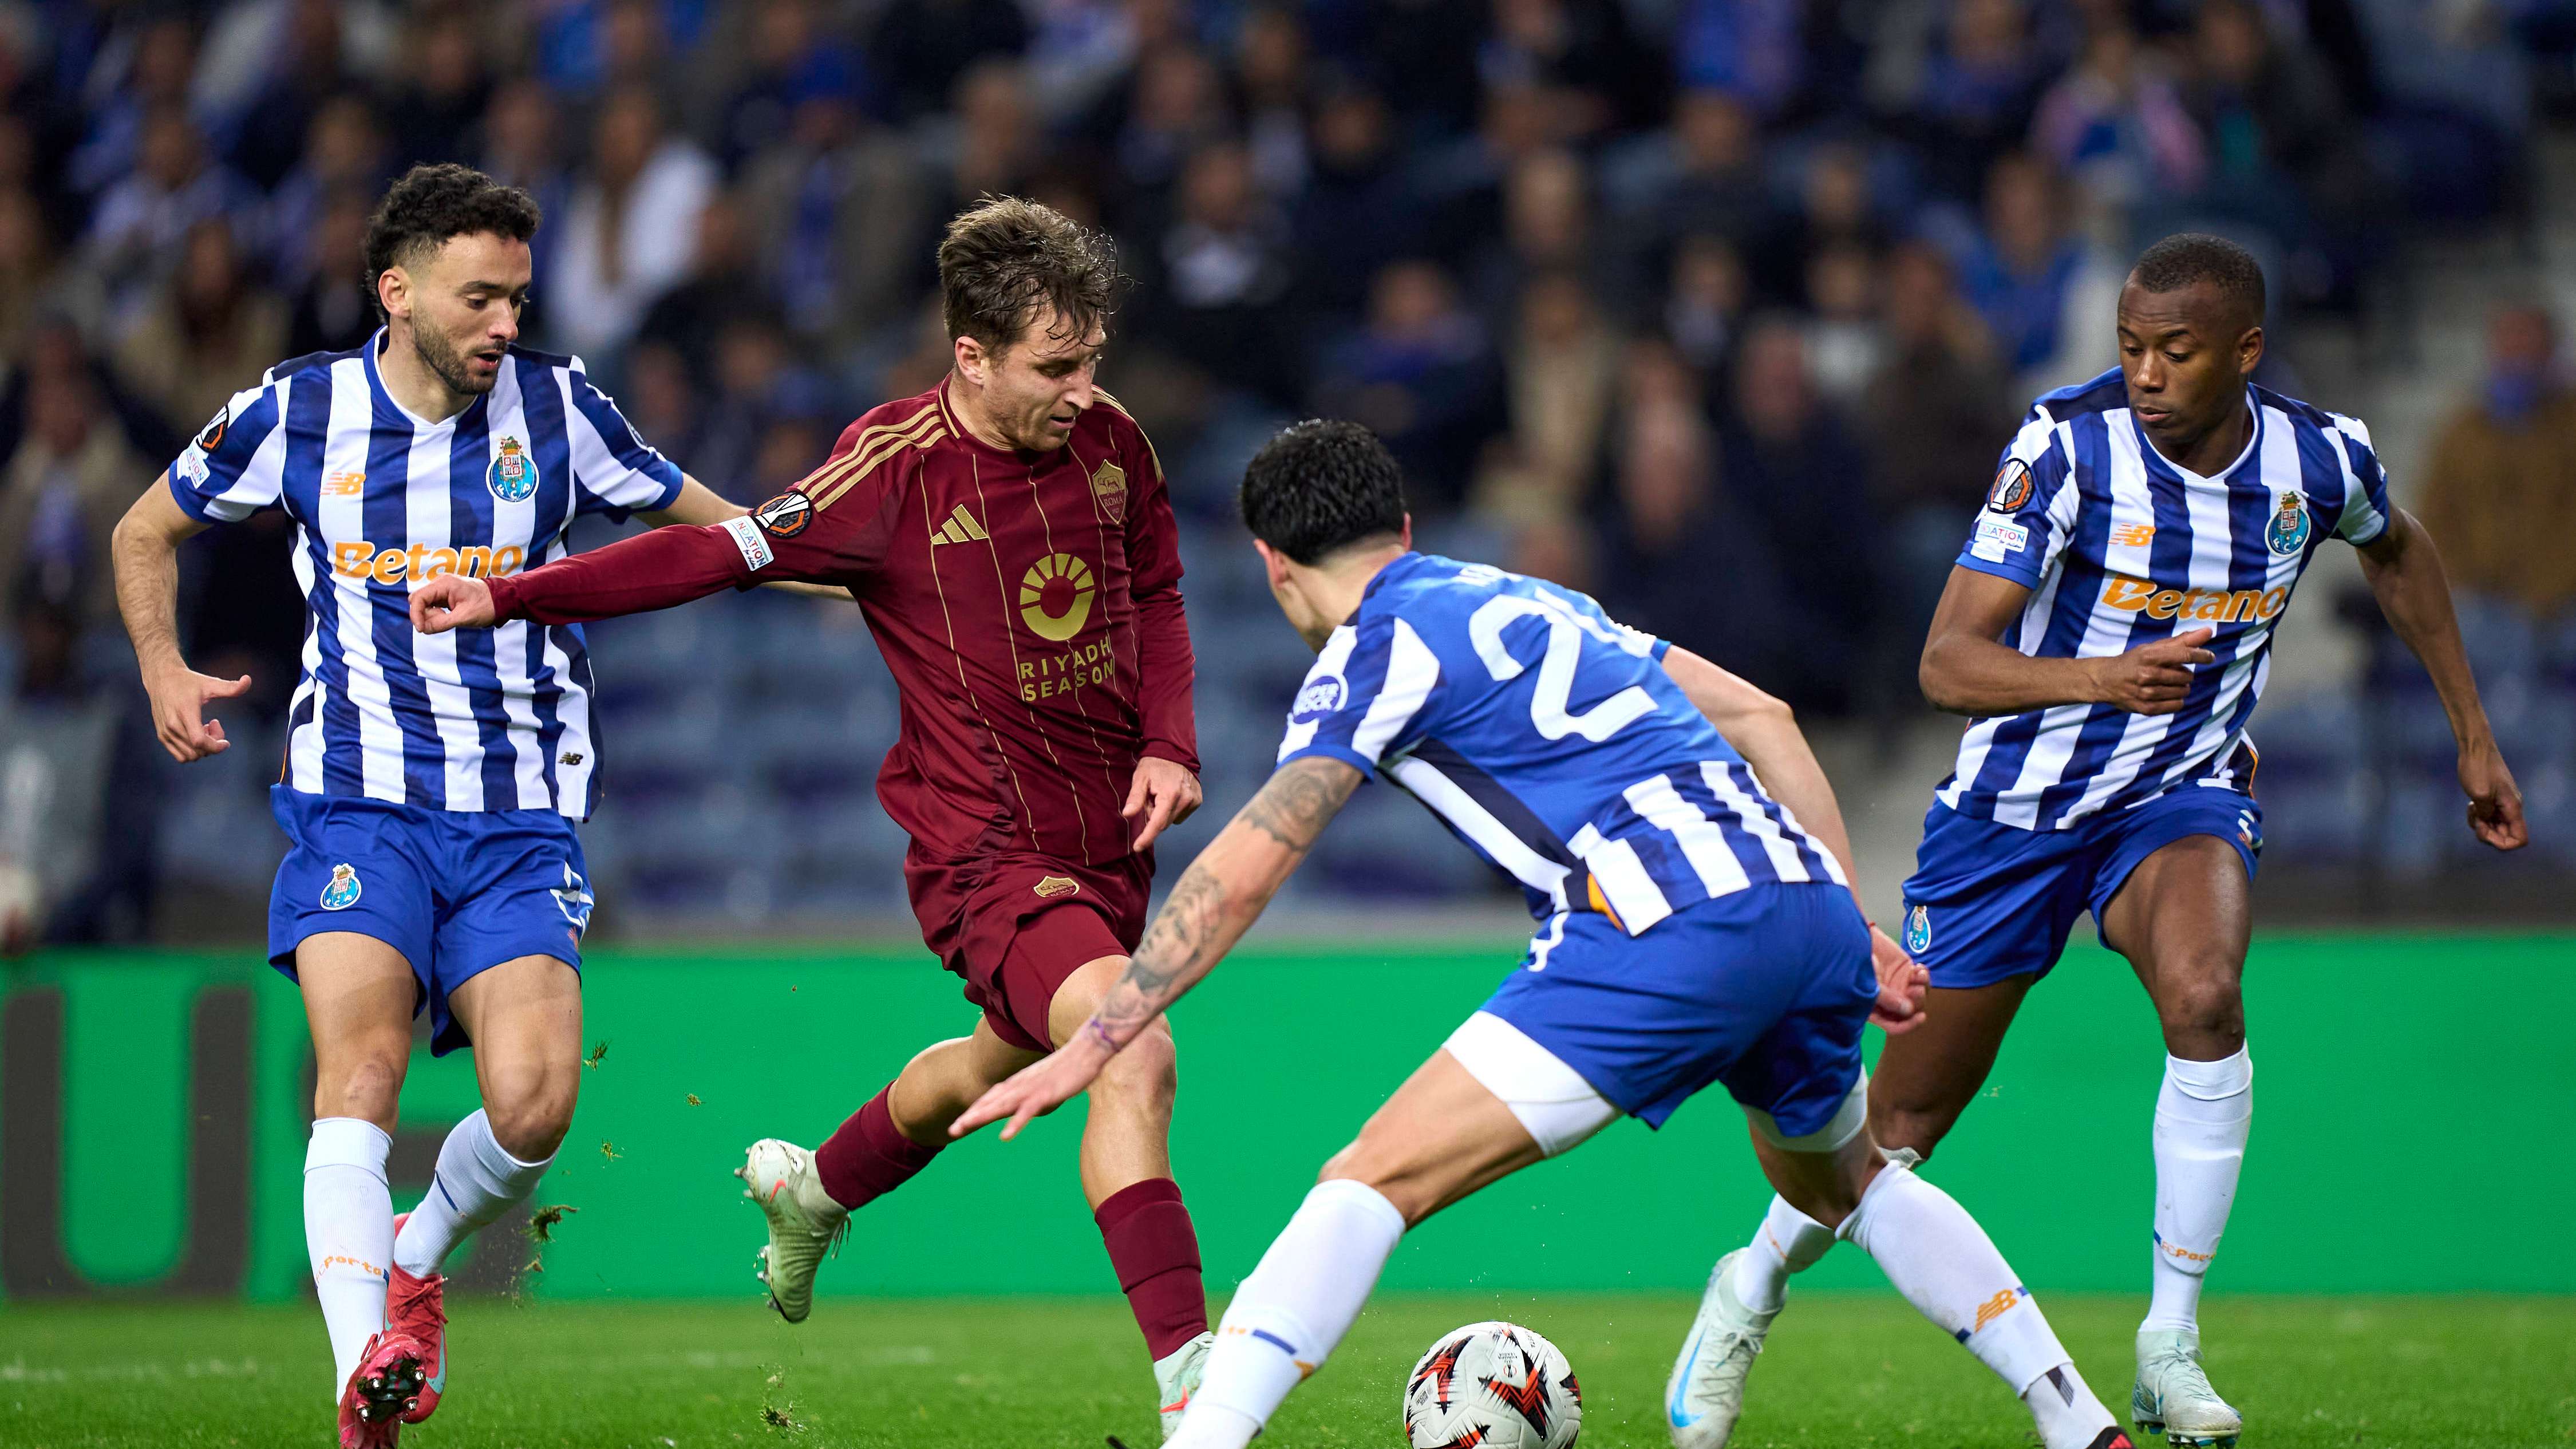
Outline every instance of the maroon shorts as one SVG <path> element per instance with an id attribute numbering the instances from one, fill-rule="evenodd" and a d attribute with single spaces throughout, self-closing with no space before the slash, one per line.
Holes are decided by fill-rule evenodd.
<path id="1" fill-rule="evenodd" d="M 1009 855 L 959 862 L 906 861 L 907 887 L 927 945 L 965 982 L 965 998 L 980 1007 L 1000 1040 L 1027 1051 L 1051 1051 L 1048 1012 L 1057 990 L 1080 967 L 1095 959 L 1132 953 L 1144 929 L 1152 876 L 1150 854 L 1126 856 L 1101 867 L 1084 867 L 1036 856 Z"/>

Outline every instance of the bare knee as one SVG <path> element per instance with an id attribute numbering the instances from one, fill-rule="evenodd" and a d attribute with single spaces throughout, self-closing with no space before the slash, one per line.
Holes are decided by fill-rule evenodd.
<path id="1" fill-rule="evenodd" d="M 577 1100 L 578 1075 L 576 1071 L 540 1070 L 511 1075 L 487 1091 L 484 1106 L 495 1142 L 512 1157 L 527 1163 L 551 1159 L 567 1133 Z"/>
<path id="2" fill-rule="evenodd" d="M 409 1042 L 406 1035 L 397 1046 L 389 1041 L 334 1053 L 317 1063 L 314 1115 L 317 1119 L 339 1117 L 367 1120 L 390 1134 L 397 1118 L 399 1095 L 407 1067 Z"/>
<path id="3" fill-rule="evenodd" d="M 1094 1094 L 1150 1110 L 1168 1111 L 1177 1093 L 1177 1052 L 1167 1027 L 1159 1020 L 1150 1025 L 1112 1058 L 1092 1088 Z"/>
<path id="4" fill-rule="evenodd" d="M 2245 1042 L 2244 1014 L 2239 978 L 2233 969 L 2214 962 L 2209 966 L 2181 973 L 2158 993 L 2157 1007 L 2168 1049 L 2178 1055 L 2198 1059 L 2212 1059 L 2232 1055 Z"/>

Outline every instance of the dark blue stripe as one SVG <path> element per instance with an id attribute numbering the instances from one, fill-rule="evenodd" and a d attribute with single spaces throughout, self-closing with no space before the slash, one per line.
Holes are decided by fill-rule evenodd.
<path id="1" fill-rule="evenodd" d="M 2074 448 L 2070 485 L 2078 489 L 2075 530 L 2061 556 L 2060 573 L 2047 624 L 2037 647 L 2037 657 L 2073 658 L 2084 638 L 2092 611 L 2099 599 L 2111 512 L 2107 423 L 2099 412 L 2073 418 L 2069 428 Z M 1976 818 L 1993 818 L 1995 796 L 2013 786 L 2036 739 L 2045 710 L 2030 710 L 2005 720 L 1996 730 L 1978 774 L 1961 794 L 1956 812 Z"/>
<path id="2" fill-rule="evenodd" d="M 1790 822 L 1783 807 L 1762 789 L 1748 764 L 1728 763 L 1724 767 L 1739 789 L 1757 802 L 1785 839 L 1792 845 L 1812 881 L 1830 881 L 1832 877 L 1820 852 L 1803 831 Z"/>
<path id="3" fill-rule="evenodd" d="M 515 357 L 524 415 L 531 436 L 525 442 L 541 473 L 534 501 L 534 530 L 525 564 L 535 567 L 560 538 L 572 515 L 572 485 L 562 397 L 550 366 L 525 356 Z M 562 732 L 557 703 L 562 687 L 544 656 L 552 627 L 530 623 L 526 632 L 526 664 L 537 721 L 547 801 L 519 801 L 520 808 L 561 807 L 556 759 Z M 576 652 L 582 647 L 576 635 L 566 652 Z"/>
<path id="4" fill-rule="evenodd" d="M 345 650 L 341 642 L 340 596 L 334 582 L 333 563 L 320 521 L 320 484 L 334 383 L 328 372 L 309 372 L 290 383 L 285 422 L 287 435 L 281 469 L 281 499 L 300 523 L 317 580 L 308 597 L 313 629 L 318 638 L 316 684 L 323 696 L 321 707 L 322 794 L 363 795 L 359 712 L 349 696 Z"/>
<path id="5" fill-rule="evenodd" d="M 456 656 L 483 753 L 481 770 L 485 810 L 516 809 L 516 750 L 509 736 L 505 699 L 497 669 L 496 630 L 464 629 L 448 635 L 456 641 Z M 494 543 L 495 510 L 487 479 L 491 455 L 488 395 L 460 417 L 451 448 L 449 479 L 451 541 L 461 549 L 470 545 L 490 549 Z"/>
<path id="6" fill-rule="evenodd" d="M 598 693 L 593 666 L 587 652 L 586 635 L 582 625 L 564 626 L 570 641 L 570 674 L 582 692 L 587 705 L 589 746 L 592 767 L 580 813 L 584 820 L 596 813 L 603 796 L 606 751 L 604 722 L 597 706 Z"/>
<path id="7" fill-rule="evenodd" d="M 1546 822 L 1503 783 L 1442 740 L 1426 738 L 1409 748 L 1410 757 L 1434 767 L 1535 853 L 1576 873 L 1583 872 L 1584 866 Z"/>
<path id="8" fill-rule="evenodd" d="M 1761 844 L 1742 827 L 1740 817 L 1734 809 L 1719 799 L 1698 770 L 1675 771 L 1670 777 L 1676 791 L 1687 804 L 1718 824 L 1728 847 L 1750 881 L 1777 882 L 1778 874 Z"/>
<path id="9" fill-rule="evenodd" d="M 1675 911 L 1709 898 L 1706 887 L 1673 832 L 1641 815 L 1623 794 L 1613 797 L 1593 824 L 1605 839 L 1625 840 L 1636 853 L 1642 866 Z M 1669 781 L 1689 771 L 1679 769 L 1666 772 Z M 1703 805 L 1699 812 L 1705 817 L 1710 813 Z"/>
<path id="10" fill-rule="evenodd" d="M 414 634 L 408 615 L 408 587 L 406 583 L 385 584 L 371 576 L 366 586 L 378 670 L 387 688 L 388 706 L 401 735 L 405 802 L 426 808 L 445 808 L 444 750 L 427 693 L 411 651 Z M 372 409 L 365 467 L 363 513 L 366 536 L 377 551 L 410 547 L 408 455 L 415 432 L 414 423 L 395 406 L 371 371 L 370 385 Z"/>
<path id="11" fill-rule="evenodd" d="M 264 440 L 277 426 L 281 417 L 275 388 L 268 388 L 241 416 L 230 419 L 218 447 L 206 460 L 208 475 L 204 483 L 181 490 L 188 495 L 181 500 L 191 514 L 205 520 L 204 506 L 238 484 Z"/>
<path id="12" fill-rule="evenodd" d="M 1292 1360 L 1296 1360 L 1297 1350 L 1285 1340 L 1265 1330 L 1255 1329 L 1250 1332 L 1252 1337 L 1273 1345 L 1289 1355 Z"/>
<path id="13" fill-rule="evenodd" d="M 2193 539 L 2183 475 L 2158 454 L 2132 415 L 2123 424 L 2132 430 L 2145 471 L 2155 534 L 2149 548 L 2149 581 L 2161 587 L 2187 587 Z M 2043 789 L 2036 818 L 2041 828 L 2053 828 L 2064 811 L 2073 806 L 2109 762 L 2132 717 L 2111 705 L 2097 705 L 2090 710 L 2078 730 L 2076 743 L 2056 783 Z M 2177 621 L 2155 619 L 2142 608 L 2132 615 L 2127 634 L 2116 647 L 2123 652 L 2177 632 Z M 2203 709 L 2215 688 L 2214 671 L 2197 672 L 2180 716 L 2188 717 Z M 2099 598 L 2097 592 L 2083 601 L 2088 618 Z M 2106 498 L 2102 518 L 2106 530 L 2110 515 Z"/>

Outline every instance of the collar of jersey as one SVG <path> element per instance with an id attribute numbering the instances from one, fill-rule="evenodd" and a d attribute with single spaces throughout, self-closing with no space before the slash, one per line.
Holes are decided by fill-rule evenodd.
<path id="1" fill-rule="evenodd" d="M 2247 384 L 2246 401 L 2253 420 L 2253 427 L 2243 451 L 2216 474 L 2204 475 L 2196 473 L 2159 452 L 2137 418 L 2134 409 L 2126 410 L 2143 460 L 2151 459 L 2189 484 L 2226 488 L 2234 474 L 2256 455 L 2262 442 L 2266 425 L 2263 406 L 2252 385 Z"/>
<path id="2" fill-rule="evenodd" d="M 361 350 L 371 396 L 377 406 L 389 410 L 417 431 L 436 431 L 454 427 L 489 400 L 489 392 L 477 396 L 467 407 L 444 421 L 433 422 L 413 413 L 396 399 L 382 381 L 377 362 L 378 351 L 389 344 L 389 330 L 381 326 Z"/>

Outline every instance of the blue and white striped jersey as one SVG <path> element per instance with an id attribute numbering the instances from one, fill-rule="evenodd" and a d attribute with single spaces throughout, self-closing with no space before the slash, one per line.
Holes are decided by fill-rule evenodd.
<path id="1" fill-rule="evenodd" d="M 507 575 L 562 556 L 566 529 L 578 513 L 665 509 L 681 492 L 681 470 L 645 444 L 574 359 L 513 348 L 494 388 L 452 419 L 431 424 L 405 411 L 385 389 L 375 363 L 385 332 L 357 351 L 302 357 L 270 369 L 259 386 L 238 393 L 168 469 L 169 488 L 182 508 L 204 522 L 235 522 L 266 506 L 282 506 L 298 525 L 293 567 L 309 608 L 300 682 L 293 698 L 283 783 L 308 794 L 358 796 L 459 811 L 550 809 L 579 820 L 595 808 L 599 775 L 592 674 L 580 628 L 513 623 L 428 637 L 415 634 L 407 614 L 410 589 L 440 572 Z"/>
<path id="2" fill-rule="evenodd" d="M 2189 474 L 2156 452 L 2128 407 L 2122 374 L 2118 369 L 2039 399 L 2003 461 L 1959 566 L 2009 579 L 2033 590 L 2003 642 L 2032 657 L 2107 657 L 2179 632 L 2209 626 L 2216 663 L 2198 669 L 2180 712 L 2151 718 L 2104 705 L 2071 704 L 1976 720 L 1966 729 L 1954 771 L 1936 798 L 1962 814 L 2030 829 L 2059 829 L 2190 784 L 2248 785 L 2254 758 L 2246 727 L 2268 674 L 2272 634 L 2304 569 L 2330 535 L 2360 546 L 2380 538 L 2391 517 L 2384 471 L 2362 423 L 2250 386 L 2255 432 L 2241 456 L 2213 478 Z"/>
<path id="3" fill-rule="evenodd" d="M 1296 699 L 1278 761 L 1325 755 L 1386 776 L 1431 809 L 1460 838 L 1521 886 L 1542 923 L 1567 910 L 1602 910 L 1633 936 L 1685 906 L 1767 882 L 1846 881 L 1839 864 L 1767 795 L 1749 767 L 1660 666 L 1668 644 L 1611 621 L 1590 597 L 1490 567 L 1408 552 L 1377 574 L 1352 620 L 1331 634 Z"/>

